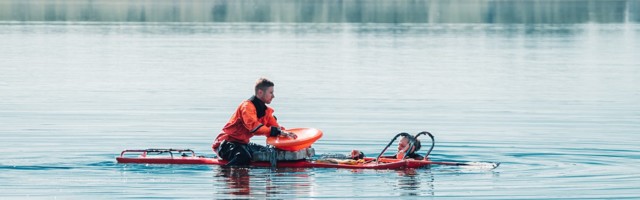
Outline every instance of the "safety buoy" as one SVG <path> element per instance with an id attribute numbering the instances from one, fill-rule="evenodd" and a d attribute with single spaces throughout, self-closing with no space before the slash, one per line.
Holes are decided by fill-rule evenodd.
<path id="1" fill-rule="evenodd" d="M 285 137 L 267 137 L 267 144 L 271 145 L 278 149 L 289 151 L 297 151 L 306 148 L 310 147 L 314 142 L 321 138 L 323 133 L 319 130 L 314 128 L 291 128 L 284 131 L 290 132 L 298 136 L 294 139 Z"/>

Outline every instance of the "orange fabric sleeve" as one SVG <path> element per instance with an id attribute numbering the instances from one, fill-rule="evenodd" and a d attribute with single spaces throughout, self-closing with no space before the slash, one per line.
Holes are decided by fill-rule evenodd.
<path id="1" fill-rule="evenodd" d="M 255 133 L 254 131 L 254 135 L 260 135 L 269 136 L 271 132 L 271 131 L 270 127 L 266 126 L 264 126 L 260 127 Z"/>
<path id="2" fill-rule="evenodd" d="M 280 127 L 280 126 L 277 121 L 277 120 L 273 115 L 274 110 L 270 108 L 269 107 L 266 114 L 267 120 L 267 124 L 265 125 L 272 127 Z"/>
<path id="3" fill-rule="evenodd" d="M 241 107 L 242 123 L 247 130 L 248 130 L 255 135 L 269 135 L 271 130 L 270 131 L 270 127 L 264 124 L 260 123 L 257 117 L 256 110 L 255 106 L 250 102 L 245 102 Z"/>

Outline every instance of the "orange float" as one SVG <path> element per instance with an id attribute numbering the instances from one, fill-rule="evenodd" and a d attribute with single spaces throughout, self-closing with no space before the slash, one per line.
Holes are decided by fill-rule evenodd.
<path id="1" fill-rule="evenodd" d="M 290 132 L 298 136 L 294 139 L 285 137 L 267 137 L 267 144 L 271 145 L 278 149 L 289 151 L 297 151 L 309 147 L 323 135 L 322 131 L 314 128 L 291 128 L 284 131 Z"/>

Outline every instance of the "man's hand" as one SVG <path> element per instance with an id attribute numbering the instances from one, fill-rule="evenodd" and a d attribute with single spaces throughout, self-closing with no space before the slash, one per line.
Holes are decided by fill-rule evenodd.
<path id="1" fill-rule="evenodd" d="M 283 132 L 279 135 L 282 137 L 286 137 L 294 139 L 297 139 L 297 135 L 296 135 L 293 133 L 288 132 L 284 131 L 281 131 Z"/>

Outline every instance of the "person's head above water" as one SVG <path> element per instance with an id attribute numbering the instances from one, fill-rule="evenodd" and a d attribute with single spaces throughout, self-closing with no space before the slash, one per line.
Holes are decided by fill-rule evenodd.
<path id="1" fill-rule="evenodd" d="M 351 158 L 354 159 L 363 159 L 365 157 L 364 153 L 358 150 L 352 150 L 351 154 Z"/>
<path id="2" fill-rule="evenodd" d="M 409 144 L 409 138 L 405 136 L 399 141 L 398 146 L 398 151 L 401 151 L 407 148 L 408 148 Z M 413 153 L 419 151 L 421 147 L 421 145 L 420 141 L 416 139 L 413 147 L 411 151 L 409 151 L 409 153 Z"/>

